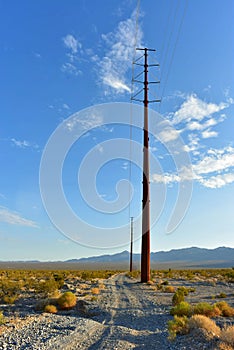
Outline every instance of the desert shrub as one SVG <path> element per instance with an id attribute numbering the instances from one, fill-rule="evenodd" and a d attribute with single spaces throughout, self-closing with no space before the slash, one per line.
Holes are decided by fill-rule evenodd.
<path id="1" fill-rule="evenodd" d="M 150 280 L 148 281 L 147 282 L 148 285 L 153 285 L 155 283 L 151 280 Z"/>
<path id="2" fill-rule="evenodd" d="M 232 326 L 227 326 L 225 327 L 221 330 L 220 339 L 222 341 L 230 346 L 232 346 L 234 349 L 234 325 L 230 325 Z"/>
<path id="3" fill-rule="evenodd" d="M 51 295 L 50 294 L 55 292 L 58 288 L 58 286 L 53 277 L 52 279 L 46 280 L 42 280 L 40 281 L 35 284 L 35 290 L 36 292 L 44 295 L 45 296 Z"/>
<path id="4" fill-rule="evenodd" d="M 105 289 L 105 285 L 103 283 L 99 283 L 98 285 L 99 289 L 104 290 Z"/>
<path id="5" fill-rule="evenodd" d="M 164 290 L 165 293 L 174 293 L 175 291 L 175 287 L 173 286 L 169 286 L 169 285 L 165 287 Z"/>
<path id="6" fill-rule="evenodd" d="M 46 305 L 44 309 L 44 312 L 48 313 L 52 313 L 53 314 L 57 313 L 57 309 L 55 305 L 48 304 L 50 305 Z"/>
<path id="7" fill-rule="evenodd" d="M 225 275 L 225 276 L 228 280 L 230 282 L 234 282 L 234 270 L 229 270 Z"/>
<path id="8" fill-rule="evenodd" d="M 92 288 L 91 291 L 91 293 L 94 295 L 96 295 L 100 293 L 100 289 L 95 287 L 96 288 Z"/>
<path id="9" fill-rule="evenodd" d="M 166 286 L 170 283 L 166 280 L 160 284 L 164 285 L 162 286 Z"/>
<path id="10" fill-rule="evenodd" d="M 127 276 L 132 278 L 136 278 L 140 277 L 140 271 L 138 270 L 134 270 L 134 271 L 126 273 Z"/>
<path id="11" fill-rule="evenodd" d="M 227 297 L 226 293 L 222 292 L 220 294 L 216 295 L 216 298 L 226 298 Z"/>
<path id="12" fill-rule="evenodd" d="M 194 307 L 194 314 L 205 315 L 203 316 L 211 317 L 215 317 L 220 315 L 221 314 L 219 309 L 213 305 L 209 305 L 211 304 L 204 302 L 203 302 L 196 304 Z"/>
<path id="13" fill-rule="evenodd" d="M 14 304 L 17 299 L 18 299 L 18 295 L 6 295 L 3 297 L 3 301 L 7 304 Z"/>
<path id="14" fill-rule="evenodd" d="M 163 290 L 163 285 L 159 283 L 159 284 L 156 285 L 157 290 Z"/>
<path id="15" fill-rule="evenodd" d="M 3 314 L 1 310 L 0 313 L 0 325 L 4 324 L 5 323 L 5 319 Z"/>
<path id="16" fill-rule="evenodd" d="M 232 308 L 229 304 L 224 301 L 221 301 L 216 303 L 213 305 L 221 311 L 221 316 L 227 317 L 231 317 L 234 316 L 234 308 Z"/>
<path id="17" fill-rule="evenodd" d="M 18 281 L 12 281 L 7 279 L 4 279 L 0 280 L 0 299 L 2 299 L 7 303 L 14 303 L 14 302 L 18 297 L 20 293 L 22 286 L 22 284 Z"/>
<path id="18" fill-rule="evenodd" d="M 182 302 L 184 302 L 184 292 L 182 290 L 178 289 L 177 290 L 173 296 L 172 301 L 172 305 L 174 306 L 180 304 Z"/>
<path id="19" fill-rule="evenodd" d="M 233 350 L 233 347 L 228 345 L 228 344 L 222 342 L 218 344 L 218 348 L 215 349 L 224 350 Z"/>
<path id="20" fill-rule="evenodd" d="M 75 295 L 71 292 L 68 291 L 68 292 L 63 293 L 58 299 L 58 304 L 61 309 L 68 309 L 72 308 L 76 305 L 77 299 Z"/>
<path id="21" fill-rule="evenodd" d="M 46 298 L 41 300 L 40 300 L 36 303 L 35 308 L 38 311 L 43 311 L 47 305 L 55 305 L 56 307 L 58 299 L 59 298 Z"/>
<path id="22" fill-rule="evenodd" d="M 190 291 L 191 290 L 183 286 L 179 286 L 181 287 L 178 287 L 177 291 L 180 292 L 181 292 L 185 295 L 183 296 L 187 296 L 189 293 Z"/>
<path id="23" fill-rule="evenodd" d="M 175 315 L 173 320 L 168 321 L 168 331 L 169 335 L 168 339 L 171 340 L 175 339 L 176 335 L 179 334 L 187 334 L 189 329 L 188 328 L 188 320 L 186 316 L 182 317 L 179 317 Z"/>
<path id="24" fill-rule="evenodd" d="M 171 315 L 184 316 L 191 316 L 193 311 L 193 309 L 191 305 L 189 303 L 182 301 L 182 302 L 176 305 L 171 309 L 170 313 Z"/>
<path id="25" fill-rule="evenodd" d="M 206 330 L 207 332 L 211 333 L 215 336 L 219 336 L 220 332 L 220 329 L 213 320 L 210 319 L 210 318 L 203 315 L 193 315 L 188 321 L 188 326 L 190 330 L 196 330 L 197 328 L 201 328 Z"/>
<path id="26" fill-rule="evenodd" d="M 57 289 L 61 289 L 63 287 L 64 283 L 64 274 L 60 273 L 61 274 L 57 273 L 59 274 L 54 274 L 53 277 L 57 285 Z"/>

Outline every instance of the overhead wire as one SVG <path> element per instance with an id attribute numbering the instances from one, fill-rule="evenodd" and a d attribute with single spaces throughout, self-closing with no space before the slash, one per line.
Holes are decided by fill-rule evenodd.
<path id="1" fill-rule="evenodd" d="M 132 78 L 131 82 L 130 101 L 130 119 L 129 138 L 130 142 L 129 151 L 129 177 L 129 190 L 128 197 L 129 195 L 128 215 L 128 219 L 132 218 L 131 211 L 131 191 L 132 171 L 132 127 L 133 107 L 133 103 L 132 99 L 134 83 L 134 63 L 136 59 L 136 51 L 138 35 L 139 25 L 139 20 L 140 4 L 140 0 L 138 0 L 137 3 L 136 11 L 135 28 L 134 46 L 132 64 Z M 137 62 L 139 58 L 138 57 Z"/>
<path id="2" fill-rule="evenodd" d="M 164 50 L 162 53 L 161 62 L 167 62 L 168 55 L 172 40 L 173 36 L 173 34 L 175 31 L 175 25 L 178 11 L 179 7 L 179 1 L 177 1 L 177 2 L 174 14 L 173 19 L 171 26 L 170 32 L 169 33 L 169 37 L 167 41 L 167 45 L 163 44 Z M 161 75 L 161 79 L 163 79 L 163 74 L 165 70 L 165 65 L 162 65 Z M 170 21 L 170 17 L 171 17 L 173 13 L 172 13 L 173 11 L 172 10 L 168 19 Z M 168 24 L 168 28 L 170 23 L 170 22 Z M 165 55 L 164 53 L 165 51 Z M 166 43 L 166 40 L 165 41 Z"/>
<path id="3" fill-rule="evenodd" d="M 177 46 L 181 32 L 182 27 L 186 13 L 188 5 L 188 0 L 185 0 L 185 4 L 181 19 L 180 20 L 180 21 L 177 33 L 174 46 L 172 50 L 171 58 L 170 59 L 166 76 L 161 95 L 161 101 L 159 107 L 159 112 L 161 111 L 161 107 L 163 99 L 165 92 L 166 87 L 170 73 L 174 58 Z"/>

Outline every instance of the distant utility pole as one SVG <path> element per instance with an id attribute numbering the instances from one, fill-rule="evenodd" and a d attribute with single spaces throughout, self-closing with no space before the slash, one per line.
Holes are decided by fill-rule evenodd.
<path id="1" fill-rule="evenodd" d="M 152 102 L 160 102 L 160 99 L 148 101 L 148 85 L 151 84 L 159 83 L 159 81 L 148 81 L 148 68 L 154 66 L 159 66 L 159 64 L 148 64 L 148 51 L 157 51 L 153 49 L 145 48 L 137 48 L 136 50 L 144 51 L 144 55 L 135 61 L 134 64 L 144 67 L 144 71 L 139 74 L 137 74 L 136 79 L 144 72 L 144 82 L 140 81 L 133 78 L 133 82 L 142 83 L 144 84 L 144 98 L 143 100 L 136 98 L 141 91 L 140 91 L 132 97 L 132 100 L 139 101 L 144 103 L 144 137 L 143 160 L 143 189 L 142 212 L 142 241 L 141 264 L 141 282 L 148 282 L 150 279 L 150 197 L 149 156 L 149 147 L 148 124 L 148 104 Z M 138 63 L 138 61 L 144 56 L 144 64 Z"/>
<path id="2" fill-rule="evenodd" d="M 133 268 L 133 217 L 131 217 L 131 229 L 130 236 L 131 240 L 130 247 L 130 272 L 132 272 Z"/>

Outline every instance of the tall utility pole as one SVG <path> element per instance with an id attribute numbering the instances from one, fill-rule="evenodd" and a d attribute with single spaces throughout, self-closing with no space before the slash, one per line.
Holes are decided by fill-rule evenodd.
<path id="1" fill-rule="evenodd" d="M 151 82 L 148 81 L 148 68 L 152 66 L 159 66 L 159 64 L 148 64 L 148 51 L 157 51 L 153 49 L 143 48 L 137 48 L 136 50 L 144 51 L 144 64 L 137 63 L 138 59 L 134 64 L 144 67 L 144 82 L 137 80 L 133 79 L 134 82 L 140 83 L 144 83 L 144 99 L 140 100 L 135 98 L 140 92 L 136 94 L 132 97 L 132 100 L 140 101 L 144 103 L 144 137 L 143 160 L 143 189 L 142 212 L 142 241 L 141 264 L 141 282 L 148 282 L 150 279 L 150 194 L 149 159 L 149 155 L 148 116 L 148 104 L 151 102 L 160 102 L 160 100 L 156 100 L 148 101 L 148 85 L 154 83 L 159 83 L 159 81 L 155 81 Z M 140 75 L 138 73 L 137 77 Z"/>
<path id="2" fill-rule="evenodd" d="M 131 238 L 130 249 L 130 272 L 132 272 L 133 268 L 133 217 L 131 217 L 131 230 L 130 234 Z"/>

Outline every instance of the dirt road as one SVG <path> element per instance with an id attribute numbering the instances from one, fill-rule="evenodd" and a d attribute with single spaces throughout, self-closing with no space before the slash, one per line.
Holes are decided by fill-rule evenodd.
<path id="1" fill-rule="evenodd" d="M 166 311 L 167 307 L 158 303 L 153 290 L 148 285 L 137 283 L 128 278 L 122 273 L 111 278 L 105 282 L 106 289 L 101 298 L 101 306 L 102 312 L 95 317 L 96 321 L 91 321 L 89 329 L 81 333 L 78 327 L 75 331 L 61 343 L 51 347 L 51 349 L 87 349 L 91 350 L 98 349 L 129 349 L 133 348 L 140 349 L 171 349 L 170 344 L 167 339 L 167 322 L 170 317 Z"/>

